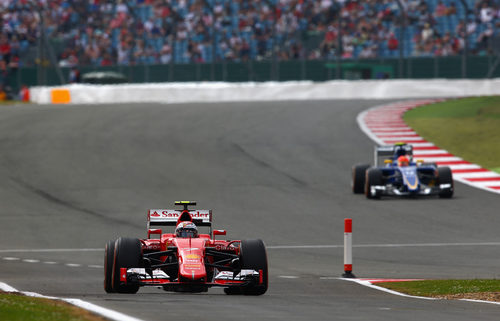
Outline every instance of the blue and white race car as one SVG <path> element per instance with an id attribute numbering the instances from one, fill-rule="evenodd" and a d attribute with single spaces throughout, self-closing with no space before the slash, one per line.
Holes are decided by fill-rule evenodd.
<path id="1" fill-rule="evenodd" d="M 442 198 L 452 198 L 454 187 L 451 169 L 446 166 L 439 167 L 434 163 L 425 163 L 419 160 L 413 161 L 413 147 L 405 143 L 398 143 L 392 146 L 385 146 L 375 147 L 375 162 L 374 166 L 366 165 L 356 165 L 352 167 L 352 187 L 353 193 L 358 194 L 364 193 L 368 199 L 377 199 L 383 196 L 405 196 L 428 195 L 437 195 Z M 384 166 L 378 166 L 379 158 L 383 158 Z"/>

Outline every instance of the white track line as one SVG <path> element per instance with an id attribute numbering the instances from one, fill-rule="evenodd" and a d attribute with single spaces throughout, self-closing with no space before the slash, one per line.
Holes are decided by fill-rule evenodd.
<path id="1" fill-rule="evenodd" d="M 101 265 L 89 265 L 86 267 L 91 268 L 97 268 L 102 269 L 105 267 Z"/>
<path id="2" fill-rule="evenodd" d="M 382 287 L 374 285 L 370 282 L 366 280 L 351 278 L 353 279 L 347 278 L 338 278 L 346 281 L 350 281 L 361 285 L 375 289 L 381 291 L 400 296 L 419 299 L 432 300 L 438 300 L 437 298 L 427 297 L 417 296 L 413 296 L 402 293 L 395 291 Z"/>
<path id="3" fill-rule="evenodd" d="M 66 263 L 65 266 L 72 267 L 79 267 L 83 266 L 81 264 L 71 263 Z"/>
<path id="4" fill-rule="evenodd" d="M 353 245 L 353 248 L 386 248 L 409 247 L 447 247 L 470 246 L 500 246 L 500 242 L 485 242 L 469 243 L 464 242 L 460 243 L 425 243 L 403 244 L 363 244 Z M 331 248 L 342 248 L 345 246 L 343 245 L 276 245 L 266 246 L 266 249 L 294 249 Z"/>
<path id="5" fill-rule="evenodd" d="M 438 247 L 461 246 L 500 246 L 500 242 L 461 242 L 459 243 L 407 243 L 399 244 L 395 243 L 383 244 L 361 244 L 353 245 L 353 247 L 364 248 L 375 248 L 398 247 Z M 319 245 L 312 244 L 310 245 L 267 245 L 265 249 L 297 249 L 320 248 L 343 248 L 344 245 L 329 244 Z M 31 250 L 5 250 L 4 251 L 9 253 L 14 252 L 59 252 L 59 249 L 40 249 L 39 251 L 35 249 Z M 2 257 L 3 260 L 14 261 L 22 260 L 16 257 Z M 55 264 L 58 262 L 46 261 L 45 264 Z M 99 265 L 93 265 L 90 267 L 103 267 Z M 96 251 L 103 251 L 103 249 L 96 249 Z M 78 251 L 80 249 L 73 249 L 74 251 Z"/>
<path id="6" fill-rule="evenodd" d="M 415 296 L 409 295 L 392 290 L 372 284 L 369 280 L 358 279 L 340 278 L 336 278 L 338 279 L 342 279 L 342 280 L 354 282 L 364 286 L 368 287 L 391 294 L 410 298 L 428 300 L 445 300 L 445 299 L 429 297 Z M 486 303 L 491 304 L 500 305 L 500 302 L 482 300 L 464 299 L 456 299 L 459 301 L 463 301 L 479 303 Z"/>
<path id="7" fill-rule="evenodd" d="M 20 293 L 27 296 L 41 298 L 63 301 L 84 309 L 100 315 L 112 320 L 121 321 L 142 321 L 141 319 L 135 318 L 116 311 L 105 308 L 79 299 L 54 297 L 42 295 L 37 293 L 31 292 L 27 292 L 19 291 L 6 283 L 0 282 L 0 290 L 5 292 Z"/>
<path id="8" fill-rule="evenodd" d="M 81 248 L 79 249 L 8 249 L 0 250 L 0 253 L 9 253 L 13 252 L 18 253 L 26 253 L 33 252 L 31 253 L 46 252 L 87 252 L 100 251 L 104 251 L 104 248 Z"/>

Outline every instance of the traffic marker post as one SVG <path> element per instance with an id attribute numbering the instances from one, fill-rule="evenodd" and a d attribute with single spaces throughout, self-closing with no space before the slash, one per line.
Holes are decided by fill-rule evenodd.
<path id="1" fill-rule="evenodd" d="M 352 219 L 346 218 L 344 221 L 344 272 L 341 277 L 348 278 L 353 278 L 355 277 L 352 271 Z"/>

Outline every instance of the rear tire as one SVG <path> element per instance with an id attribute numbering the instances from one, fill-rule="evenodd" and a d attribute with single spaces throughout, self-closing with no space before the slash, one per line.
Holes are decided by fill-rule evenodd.
<path id="1" fill-rule="evenodd" d="M 438 167 L 437 169 L 438 173 L 438 177 L 437 181 L 439 185 L 442 184 L 450 184 L 451 188 L 450 189 L 446 189 L 442 191 L 438 194 L 440 198 L 451 198 L 453 195 L 454 191 L 454 187 L 451 169 L 448 167 Z"/>
<path id="2" fill-rule="evenodd" d="M 106 293 L 112 293 L 116 292 L 113 289 L 112 284 L 112 280 L 114 257 L 115 245 L 115 241 L 108 241 L 108 242 L 105 247 L 104 260 L 104 288 Z"/>
<path id="3" fill-rule="evenodd" d="M 354 194 L 361 194 L 364 192 L 365 184 L 366 171 L 369 167 L 369 165 L 356 165 L 352 167 L 352 179 L 351 183 L 352 187 L 352 190 Z"/>
<path id="4" fill-rule="evenodd" d="M 113 291 L 120 293 L 136 293 L 140 289 L 138 285 L 129 284 L 121 285 L 120 282 L 120 268 L 134 268 L 140 267 L 142 252 L 142 247 L 139 239 L 131 238 L 126 238 L 120 237 L 115 244 L 112 285 Z"/>
<path id="5" fill-rule="evenodd" d="M 242 295 L 262 295 L 267 291 L 268 285 L 268 269 L 267 256 L 265 246 L 262 240 L 258 239 L 256 240 L 241 240 L 240 251 L 240 258 L 242 269 L 251 269 L 259 272 L 262 271 L 262 284 L 252 285 L 241 288 Z M 235 293 L 227 293 L 232 291 L 227 288 L 226 294 L 237 294 Z"/>
<path id="6" fill-rule="evenodd" d="M 376 168 L 371 168 L 366 171 L 365 193 L 366 197 L 370 199 L 380 199 L 382 192 L 383 191 L 377 190 L 374 195 L 371 192 L 371 187 L 379 185 L 377 186 L 383 185 L 383 181 L 382 172 L 380 169 Z"/>

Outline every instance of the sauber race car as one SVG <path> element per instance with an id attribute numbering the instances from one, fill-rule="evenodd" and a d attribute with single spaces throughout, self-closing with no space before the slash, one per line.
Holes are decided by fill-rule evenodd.
<path id="1" fill-rule="evenodd" d="M 209 287 L 223 287 L 226 294 L 262 295 L 268 290 L 268 266 L 265 245 L 261 240 L 216 240 L 215 235 L 226 235 L 226 230 L 212 230 L 212 211 L 188 209 L 188 207 L 197 203 L 190 201 L 176 201 L 176 205 L 184 206 L 182 210 L 152 209 L 147 212 L 147 239 L 142 239 L 121 237 L 106 244 L 104 260 L 104 288 L 107 293 L 136 293 L 141 286 L 149 286 L 162 287 L 165 291 L 184 292 L 206 292 Z M 175 229 L 175 233 L 164 233 L 162 227 Z M 198 233 L 198 227 L 208 230 L 208 234 Z"/>
<path id="2" fill-rule="evenodd" d="M 445 166 L 439 167 L 434 163 L 426 163 L 420 160 L 413 161 L 413 147 L 405 143 L 398 143 L 393 146 L 385 146 L 375 147 L 375 163 L 373 167 L 369 165 L 356 165 L 352 167 L 352 189 L 353 193 L 364 193 L 368 199 L 377 199 L 384 195 L 391 196 L 438 195 L 442 198 L 452 198 L 454 186 L 451 169 Z M 384 158 L 384 166 L 378 166 L 379 158 Z"/>

